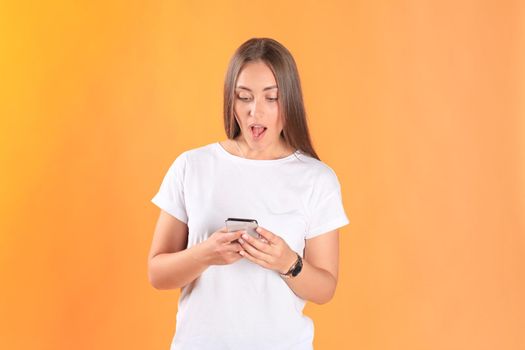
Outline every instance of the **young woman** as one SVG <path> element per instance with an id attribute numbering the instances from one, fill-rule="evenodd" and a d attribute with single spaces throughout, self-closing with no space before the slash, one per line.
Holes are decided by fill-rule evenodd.
<path id="1" fill-rule="evenodd" d="M 335 293 L 338 275 L 338 228 L 350 223 L 343 209 L 339 182 L 333 170 L 319 159 L 311 143 L 306 120 L 299 77 L 295 62 L 289 51 L 274 39 L 254 38 L 242 44 L 230 60 L 224 87 L 224 122 L 227 139 L 184 152 L 177 157 L 167 172 L 158 192 L 151 201 L 161 209 L 155 231 L 148 260 L 149 280 L 155 288 L 163 290 L 181 288 L 175 333 L 171 346 L 172 350 L 292 349 L 303 350 L 312 349 L 314 330 L 313 321 L 302 313 L 306 301 L 322 304 L 328 302 Z M 231 217 L 257 220 L 259 238 L 252 236 L 243 231 L 228 232 L 224 221 Z"/>

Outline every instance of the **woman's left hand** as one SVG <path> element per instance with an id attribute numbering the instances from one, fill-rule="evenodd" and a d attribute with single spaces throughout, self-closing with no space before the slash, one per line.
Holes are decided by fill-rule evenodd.
<path id="1" fill-rule="evenodd" d="M 255 238 L 247 234 L 243 234 L 239 240 L 244 250 L 239 253 L 249 260 L 259 265 L 268 269 L 274 270 L 282 274 L 286 273 L 297 259 L 297 255 L 296 254 L 281 237 L 259 226 L 256 230 L 262 238 L 260 239 Z"/>

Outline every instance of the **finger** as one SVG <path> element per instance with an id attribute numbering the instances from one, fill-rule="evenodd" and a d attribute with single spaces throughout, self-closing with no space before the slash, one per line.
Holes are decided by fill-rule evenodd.
<path id="1" fill-rule="evenodd" d="M 255 238 L 247 234 L 243 234 L 241 240 L 243 240 L 247 242 L 259 250 L 268 254 L 271 252 L 271 248 L 269 244 L 264 242 L 260 239 Z M 239 242 L 242 243 L 242 241 Z"/>
<path id="2" fill-rule="evenodd" d="M 242 234 L 246 232 L 241 230 L 240 231 L 236 231 L 228 232 L 224 235 L 222 240 L 221 241 L 225 243 L 229 243 L 236 240 L 241 237 Z"/>
<path id="3" fill-rule="evenodd" d="M 243 255 L 242 257 L 238 252 L 231 252 L 233 253 L 229 253 L 229 262 L 230 264 L 238 261 L 239 260 L 243 259 Z"/>
<path id="4" fill-rule="evenodd" d="M 226 248 L 227 251 L 236 252 L 238 252 L 245 249 L 240 245 L 242 244 L 236 243 L 232 243 L 226 246 Z"/>
<path id="5" fill-rule="evenodd" d="M 243 249 L 247 252 L 252 256 L 258 259 L 267 263 L 268 263 L 271 258 L 271 255 L 261 251 L 249 243 L 245 241 L 243 242 L 245 243 L 241 243 Z"/>
<path id="6" fill-rule="evenodd" d="M 258 259 L 255 257 L 251 255 L 246 251 L 240 251 L 239 254 L 250 261 L 259 265 L 266 268 L 270 268 L 268 264 L 263 260 Z"/>
<path id="7" fill-rule="evenodd" d="M 263 238 L 267 240 L 269 243 L 274 244 L 278 243 L 278 240 L 280 237 L 265 229 L 260 226 L 256 228 L 256 232 L 260 234 Z"/>

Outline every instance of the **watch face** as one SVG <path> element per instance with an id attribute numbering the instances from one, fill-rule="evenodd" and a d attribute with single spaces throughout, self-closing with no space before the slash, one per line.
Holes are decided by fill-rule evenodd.
<path id="1" fill-rule="evenodd" d="M 298 275 L 301 272 L 303 264 L 302 265 L 302 260 L 300 257 L 299 260 L 296 266 L 292 272 L 292 276 L 294 277 Z"/>

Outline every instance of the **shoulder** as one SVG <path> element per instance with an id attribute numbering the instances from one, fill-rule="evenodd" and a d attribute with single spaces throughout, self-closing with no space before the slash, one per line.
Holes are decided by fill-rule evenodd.
<path id="1" fill-rule="evenodd" d="M 185 163 L 194 161 L 204 157 L 204 158 L 214 156 L 216 156 L 216 149 L 217 143 L 212 143 L 190 149 L 182 152 L 176 157 L 174 162 L 183 162 Z"/>
<path id="2" fill-rule="evenodd" d="M 337 180 L 337 176 L 334 170 L 327 164 L 317 159 L 307 155 L 300 151 L 298 153 L 298 162 L 301 166 L 303 171 L 310 176 L 318 181 L 330 181 Z"/>
<path id="3" fill-rule="evenodd" d="M 211 143 L 209 144 L 186 150 L 178 154 L 172 162 L 170 166 L 170 171 L 178 173 L 185 172 L 187 168 L 195 164 L 202 164 L 208 162 L 213 158 L 216 157 L 216 143 Z"/>
<path id="4" fill-rule="evenodd" d="M 300 164 L 297 174 L 304 181 L 303 183 L 311 189 L 308 191 L 308 197 L 311 203 L 317 203 L 323 198 L 327 198 L 335 194 L 339 193 L 341 189 L 341 185 L 334 169 L 324 162 L 304 154 L 300 151 L 299 159 L 301 160 L 295 163 Z"/>

